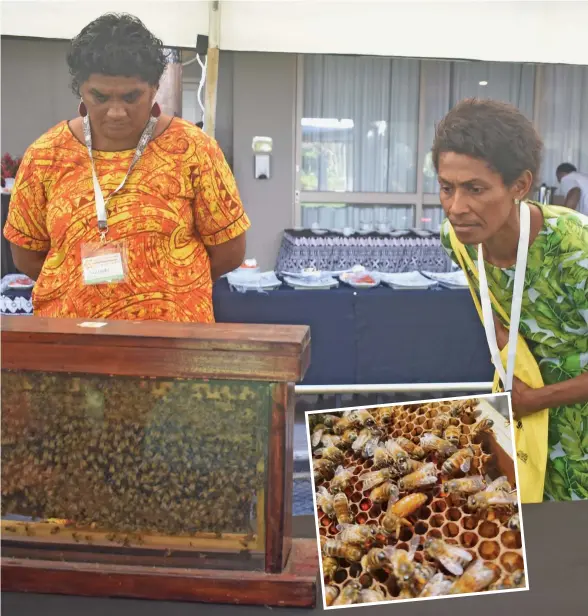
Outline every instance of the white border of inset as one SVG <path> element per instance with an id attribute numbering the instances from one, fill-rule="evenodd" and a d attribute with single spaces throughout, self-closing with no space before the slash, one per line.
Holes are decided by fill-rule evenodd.
<path id="1" fill-rule="evenodd" d="M 305 420 L 307 444 L 310 466 L 313 503 L 313 513 L 315 520 L 315 529 L 320 570 L 322 601 L 324 610 L 352 608 L 386 605 L 400 605 L 414 602 L 484 596 L 507 593 L 526 591 L 530 590 L 526 552 L 523 517 L 521 509 L 518 467 L 516 452 L 511 393 L 498 393 L 437 398 L 362 406 L 353 406 L 331 409 L 324 409 L 312 411 L 305 411 Z M 515 469 L 515 476 L 517 487 L 517 501 L 520 524 L 522 551 L 525 574 L 525 588 L 519 588 L 488 591 L 431 597 L 416 598 L 368 603 L 363 603 L 339 606 L 327 606 L 325 600 L 325 587 L 317 510 L 315 481 L 312 466 L 313 456 L 309 426 L 309 415 L 320 414 L 336 414 L 347 410 L 379 408 L 383 406 L 392 407 L 448 401 L 471 399 L 492 399 L 507 396 L 510 428 L 513 452 L 513 461 Z"/>

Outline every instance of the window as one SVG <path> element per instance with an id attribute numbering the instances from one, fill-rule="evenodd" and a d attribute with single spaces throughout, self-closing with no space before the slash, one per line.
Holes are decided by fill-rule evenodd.
<path id="1" fill-rule="evenodd" d="M 514 104 L 536 125 L 545 143 L 544 165 L 539 180 L 555 186 L 555 169 L 560 162 L 572 162 L 582 171 L 588 170 L 588 67 L 471 61 L 445 61 L 353 56 L 302 55 L 299 103 L 299 155 L 300 225 L 309 226 L 314 222 L 332 228 L 383 222 L 403 228 L 415 226 L 438 231 L 443 218 L 438 195 L 438 185 L 430 153 L 436 124 L 458 101 L 468 97 L 492 98 Z"/>

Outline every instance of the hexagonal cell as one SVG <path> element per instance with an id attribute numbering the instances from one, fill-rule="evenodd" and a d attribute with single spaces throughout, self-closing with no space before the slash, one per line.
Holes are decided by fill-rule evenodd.
<path id="1" fill-rule="evenodd" d="M 403 434 L 402 430 L 397 429 L 396 428 L 392 434 L 392 438 L 397 438 L 403 435 Z"/>
<path id="2" fill-rule="evenodd" d="M 433 528 L 428 531 L 427 536 L 430 537 L 440 539 L 443 537 L 441 530 L 437 528 Z"/>
<path id="3" fill-rule="evenodd" d="M 351 502 L 356 504 L 362 499 L 362 495 L 361 492 L 357 492 L 357 491 L 350 497 Z"/>
<path id="4" fill-rule="evenodd" d="M 475 423 L 476 423 L 476 418 L 470 415 L 466 414 L 465 414 L 461 416 L 461 420 L 463 424 L 467 425 L 471 425 Z"/>
<path id="5" fill-rule="evenodd" d="M 421 425 L 425 423 L 426 421 L 426 417 L 423 415 L 419 415 L 416 420 L 416 424 L 419 425 Z"/>
<path id="6" fill-rule="evenodd" d="M 521 555 L 513 552 L 507 552 L 501 556 L 500 561 L 501 564 L 508 573 L 511 573 L 515 571 L 524 569 L 524 561 Z"/>
<path id="7" fill-rule="evenodd" d="M 362 568 L 360 564 L 358 563 L 352 563 L 349 568 L 349 577 L 356 578 L 358 578 L 362 572 Z"/>
<path id="8" fill-rule="evenodd" d="M 459 526 L 453 522 L 448 522 L 443 526 L 442 531 L 444 536 L 452 538 L 457 536 L 459 533 Z"/>
<path id="9" fill-rule="evenodd" d="M 330 526 L 331 522 L 331 520 L 326 516 L 324 516 L 320 518 L 320 525 L 326 527 Z"/>
<path id="10" fill-rule="evenodd" d="M 469 530 L 473 530 L 477 527 L 479 520 L 477 517 L 473 516 L 467 516 L 462 519 L 461 524 L 464 529 Z"/>
<path id="11" fill-rule="evenodd" d="M 369 511 L 370 516 L 374 519 L 378 518 L 378 517 L 382 512 L 381 506 L 378 504 L 373 504 Z"/>
<path id="12" fill-rule="evenodd" d="M 372 506 L 372 501 L 368 498 L 363 498 L 359 504 L 359 509 L 362 511 L 366 512 L 370 510 Z"/>
<path id="13" fill-rule="evenodd" d="M 508 549 L 521 549 L 522 545 L 522 540 L 520 531 L 505 531 L 500 538 L 503 545 L 505 547 Z"/>
<path id="14" fill-rule="evenodd" d="M 415 426 L 412 422 L 408 423 L 407 424 L 405 429 L 407 432 L 411 432 L 414 430 Z"/>
<path id="15" fill-rule="evenodd" d="M 415 436 L 410 439 L 415 445 L 419 445 L 420 443 L 420 436 Z"/>
<path id="16" fill-rule="evenodd" d="M 468 426 L 464 425 L 460 427 L 463 435 L 469 435 L 470 433 L 470 429 Z"/>
<path id="17" fill-rule="evenodd" d="M 436 500 L 434 500 L 431 505 L 431 510 L 434 512 L 444 512 L 447 508 L 447 504 L 444 500 L 440 499 Z"/>
<path id="18" fill-rule="evenodd" d="M 364 512 L 357 514 L 355 521 L 356 524 L 363 524 L 367 523 L 368 519 L 368 514 Z"/>
<path id="19" fill-rule="evenodd" d="M 425 430 L 429 430 L 433 429 L 433 423 L 432 419 L 427 419 L 427 420 L 424 425 Z"/>
<path id="20" fill-rule="evenodd" d="M 500 548 L 499 544 L 495 541 L 483 541 L 478 548 L 478 552 L 483 559 L 488 560 L 495 560 L 500 553 Z"/>
<path id="21" fill-rule="evenodd" d="M 425 535 L 429 527 L 428 524 L 422 521 L 420 521 L 415 524 L 414 530 L 415 528 L 415 534 L 420 535 Z"/>
<path id="22" fill-rule="evenodd" d="M 350 511 L 353 516 L 355 516 L 357 515 L 359 511 L 358 507 L 355 503 L 351 503 L 350 506 Z"/>
<path id="23" fill-rule="evenodd" d="M 431 514 L 431 509 L 427 506 L 423 506 L 419 511 L 419 518 L 424 520 L 429 518 Z"/>
<path id="24" fill-rule="evenodd" d="M 441 514 L 436 514 L 431 517 L 428 522 L 430 526 L 434 528 L 438 528 L 442 527 L 445 522 L 445 517 Z"/>
<path id="25" fill-rule="evenodd" d="M 466 447 L 469 443 L 469 437 L 462 434 L 459 439 L 459 443 L 461 447 Z"/>
<path id="26" fill-rule="evenodd" d="M 446 513 L 446 517 L 450 520 L 454 522 L 458 521 L 461 517 L 462 516 L 461 512 L 458 508 L 454 507 L 451 507 Z"/>
<path id="27" fill-rule="evenodd" d="M 478 532 L 482 538 L 493 538 L 497 536 L 499 532 L 499 528 L 497 524 L 488 521 L 484 521 L 478 529 Z"/>
<path id="28" fill-rule="evenodd" d="M 400 420 L 397 425 L 398 427 L 398 429 L 404 430 L 404 429 L 406 425 L 406 421 L 403 419 L 404 420 Z"/>
<path id="29" fill-rule="evenodd" d="M 342 584 L 347 579 L 348 575 L 347 571 L 346 570 L 341 568 L 335 574 L 333 578 L 333 581 L 338 584 Z"/>
<path id="30" fill-rule="evenodd" d="M 400 532 L 398 539 L 403 542 L 409 541 L 413 536 L 413 531 L 408 527 L 403 527 Z M 408 550 L 408 545 L 407 548 Z"/>
<path id="31" fill-rule="evenodd" d="M 460 542 L 463 547 L 468 548 L 472 548 L 477 544 L 478 540 L 478 536 L 473 532 L 467 531 L 462 534 L 460 538 Z"/>

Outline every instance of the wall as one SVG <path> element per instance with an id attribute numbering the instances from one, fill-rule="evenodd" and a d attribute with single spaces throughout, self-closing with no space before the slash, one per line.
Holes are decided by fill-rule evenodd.
<path id="1" fill-rule="evenodd" d="M 234 171 L 246 209 L 251 219 L 252 227 L 248 234 L 247 256 L 256 258 L 263 269 L 274 269 L 283 229 L 293 224 L 293 208 L 295 177 L 294 119 L 295 115 L 297 61 L 295 55 L 251 53 L 234 53 L 233 110 L 233 161 Z M 253 175 L 252 139 L 256 136 L 273 137 L 272 171 L 270 180 L 254 180 Z"/>
<path id="2" fill-rule="evenodd" d="M 1 39 L 1 151 L 20 156 L 32 142 L 57 123 L 76 115 L 78 102 L 70 88 L 70 79 L 66 62 L 67 42 L 61 41 L 10 39 Z"/>

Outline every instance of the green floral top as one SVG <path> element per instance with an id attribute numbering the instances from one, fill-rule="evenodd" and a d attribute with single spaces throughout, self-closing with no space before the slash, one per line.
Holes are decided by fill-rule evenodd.
<path id="1" fill-rule="evenodd" d="M 529 250 L 521 317 L 520 332 L 525 338 L 538 361 L 546 385 L 567 380 L 588 371 L 588 217 L 571 210 L 558 207 L 535 204 L 543 211 L 544 225 Z M 566 500 L 588 499 L 588 400 L 582 404 L 550 409 L 549 457 L 545 490 L 547 499 Z M 487 263 L 486 268 L 489 287 L 507 314 L 510 314 L 515 267 L 500 268 Z M 445 219 L 441 231 L 441 242 L 452 259 L 457 262 L 449 237 L 449 221 Z M 466 246 L 472 261 L 477 262 L 477 246 Z"/>

